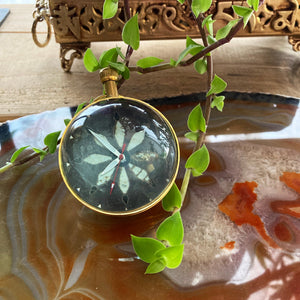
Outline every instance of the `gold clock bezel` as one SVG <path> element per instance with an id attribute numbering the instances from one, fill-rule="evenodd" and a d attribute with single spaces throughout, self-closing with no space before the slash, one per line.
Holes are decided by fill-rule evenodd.
<path id="1" fill-rule="evenodd" d="M 176 163 L 175 170 L 172 175 L 168 184 L 162 192 L 157 197 L 147 204 L 135 209 L 126 211 L 109 211 L 98 208 L 88 203 L 77 194 L 69 184 L 65 174 L 63 170 L 62 153 L 62 147 L 65 136 L 68 130 L 72 125 L 78 114 L 74 116 L 67 126 L 62 136 L 58 154 L 59 168 L 64 182 L 69 190 L 73 196 L 85 206 L 95 211 L 106 215 L 119 216 L 125 216 L 134 215 L 145 211 L 149 209 L 154 206 L 162 200 L 171 188 L 176 178 L 178 172 L 180 160 L 180 154 L 179 143 L 175 131 L 170 123 L 164 115 L 157 109 L 148 103 L 134 98 L 126 97 L 118 95 L 110 97 L 102 96 L 97 97 L 94 101 L 79 112 L 80 113 L 84 112 L 85 110 L 94 105 L 101 102 L 105 102 L 109 103 L 109 100 L 114 100 L 118 99 L 123 100 L 129 100 L 138 103 L 147 107 L 160 116 L 166 124 L 170 131 L 175 142 L 176 148 Z"/>

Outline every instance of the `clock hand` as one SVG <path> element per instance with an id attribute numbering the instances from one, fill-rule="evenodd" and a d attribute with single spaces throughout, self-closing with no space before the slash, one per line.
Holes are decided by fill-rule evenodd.
<path id="1" fill-rule="evenodd" d="M 115 159 L 107 165 L 105 169 L 99 174 L 100 176 L 105 174 L 116 167 L 118 165 L 120 160 L 119 157 Z"/>
<path id="2" fill-rule="evenodd" d="M 116 156 L 119 157 L 120 155 L 119 151 L 116 150 L 108 141 L 106 137 L 98 133 L 96 133 L 88 129 L 91 134 L 95 137 L 96 141 L 100 142 L 100 143 L 112 153 Z"/>
<path id="3" fill-rule="evenodd" d="M 123 144 L 122 151 L 118 158 L 119 160 L 115 173 L 112 184 L 111 185 L 110 194 L 111 194 L 114 188 L 116 179 L 120 165 L 120 164 L 125 158 L 123 154 L 125 150 L 126 146 L 126 144 Z"/>

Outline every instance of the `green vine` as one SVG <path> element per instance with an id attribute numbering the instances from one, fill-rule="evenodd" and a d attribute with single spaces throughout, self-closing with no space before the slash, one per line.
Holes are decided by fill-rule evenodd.
<path id="1" fill-rule="evenodd" d="M 84 53 L 84 65 L 89 72 L 94 72 L 108 66 L 118 71 L 120 78 L 118 88 L 130 77 L 131 72 L 138 72 L 142 74 L 180 67 L 184 67 L 193 64 L 196 72 L 207 77 L 207 89 L 204 113 L 200 104 L 196 105 L 189 115 L 187 122 L 189 130 L 184 136 L 195 143 L 193 151 L 185 165 L 186 169 L 180 191 L 175 183 L 162 201 L 162 207 L 171 214 L 156 228 L 156 237 L 139 237 L 131 235 L 134 250 L 140 259 L 149 264 L 145 273 L 151 274 L 160 272 L 166 268 L 177 268 L 182 261 L 184 249 L 183 239 L 184 235 L 184 229 L 180 212 L 188 187 L 191 176 L 201 176 L 208 167 L 210 159 L 208 150 L 204 143 L 204 139 L 209 121 L 211 109 L 223 110 L 225 97 L 220 94 L 225 90 L 227 85 L 225 81 L 213 72 L 212 51 L 229 42 L 241 28 L 245 27 L 253 13 L 259 7 L 259 0 L 247 0 L 247 7 L 234 5 L 232 7 L 235 13 L 239 18 L 232 20 L 214 34 L 214 24 L 213 15 L 206 15 L 212 4 L 212 0 L 177 0 L 182 4 L 187 2 L 192 12 L 199 30 L 202 44 L 196 42 L 187 35 L 186 40 L 186 46 L 176 59 L 170 58 L 170 62 L 165 62 L 161 59 L 153 56 L 142 58 L 134 65 L 130 65 L 130 58 L 134 50 L 138 50 L 140 43 L 140 37 L 138 21 L 138 14 L 131 16 L 130 11 L 129 0 L 124 0 L 124 13 L 126 22 L 122 31 L 122 40 L 127 46 L 127 52 L 122 54 L 121 47 L 116 47 L 103 52 L 98 60 L 90 48 Z M 60 132 L 53 132 L 44 138 L 45 148 L 39 149 L 28 146 L 18 149 L 12 156 L 10 162 L 0 169 L 0 173 L 14 166 L 24 163 L 37 156 L 42 160 L 46 155 L 55 151 L 59 140 Z M 114 17 L 118 10 L 119 0 L 105 0 L 103 6 L 103 19 L 109 19 Z M 22 159 L 17 159 L 22 152 L 30 147 L 35 152 Z M 81 110 L 84 104 L 80 104 L 76 112 Z M 65 120 L 66 125 L 71 120 Z"/>

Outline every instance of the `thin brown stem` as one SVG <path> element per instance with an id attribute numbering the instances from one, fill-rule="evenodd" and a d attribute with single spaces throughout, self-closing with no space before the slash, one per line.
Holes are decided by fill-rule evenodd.
<path id="1" fill-rule="evenodd" d="M 30 154 L 21 159 L 16 161 L 12 163 L 8 163 L 4 166 L 0 168 L 0 174 L 5 172 L 14 167 L 19 166 L 28 162 L 33 159 L 38 157 L 39 155 L 39 153 L 34 152 Z"/>
<path id="2" fill-rule="evenodd" d="M 124 10 L 125 22 L 127 22 L 130 18 L 131 17 L 131 13 L 129 4 L 129 0 L 124 0 Z"/>
<path id="3" fill-rule="evenodd" d="M 190 180 L 191 174 L 191 169 L 186 169 L 181 188 L 180 193 L 181 193 L 182 203 L 184 202 L 186 195 L 186 194 Z M 210 86 L 213 79 L 213 67 L 212 56 L 210 55 L 210 56 L 206 57 L 207 61 L 207 92 L 210 88 Z M 208 44 L 206 32 L 203 28 L 202 26 L 202 22 L 204 18 L 202 14 L 201 14 L 196 18 L 195 18 L 200 32 L 203 43 L 206 48 L 208 47 Z M 211 95 L 206 97 L 204 116 L 206 124 L 206 128 L 208 124 L 210 117 L 212 96 Z M 203 132 L 199 131 L 199 136 L 195 145 L 193 151 L 194 152 L 201 148 L 203 146 L 205 137 L 205 132 Z M 179 210 L 181 209 L 174 209 L 173 214 Z M 188 2 L 191 6 L 191 0 L 188 0 Z"/>
<path id="4" fill-rule="evenodd" d="M 124 0 L 124 10 L 125 22 L 127 22 L 131 17 L 131 10 L 129 4 L 129 0 Z M 132 53 L 133 53 L 133 48 L 129 45 L 128 45 L 125 56 L 124 62 L 127 67 L 128 67 Z M 122 77 L 119 81 L 117 87 L 119 89 L 125 81 L 126 80 Z"/>
<path id="5" fill-rule="evenodd" d="M 185 61 L 180 62 L 178 66 L 182 67 L 189 66 L 199 59 L 205 56 L 209 53 L 215 50 L 221 46 L 225 44 L 230 42 L 231 40 L 242 27 L 243 25 L 243 19 L 239 19 L 241 20 L 233 27 L 229 33 L 225 38 L 221 39 L 210 45 L 208 45 L 207 40 L 206 38 L 206 43 L 203 39 L 203 43 L 205 47 L 205 48 L 197 54 L 193 56 L 189 59 Z M 170 69 L 175 67 L 170 64 L 162 64 L 157 66 L 145 68 L 137 67 L 129 67 L 129 70 L 133 72 L 138 72 L 142 74 L 165 70 Z M 206 36 L 205 30 L 201 27 L 203 26 L 199 26 L 199 30 L 201 34 L 205 34 Z M 197 21 L 201 20 L 198 16 Z M 209 58 L 209 56 L 206 57 Z"/>
<path id="6" fill-rule="evenodd" d="M 41 155 L 40 154 L 36 152 L 33 152 L 28 155 L 23 157 L 23 158 L 18 159 L 12 163 L 11 162 L 5 163 L 7 164 L 0 168 L 0 174 L 5 172 L 10 169 L 14 167 L 19 166 L 28 162 L 33 159 L 34 159 Z M 50 149 L 48 147 L 44 147 L 42 150 L 47 152 L 47 154 L 49 154 L 48 150 Z M 61 142 L 61 138 L 59 138 L 57 142 L 57 147 Z"/>
<path id="7" fill-rule="evenodd" d="M 204 18 L 203 14 L 199 14 L 199 16 L 195 19 L 202 38 L 203 44 L 207 49 L 209 46 L 206 32 L 202 25 Z M 213 62 L 212 57 L 211 55 L 206 57 L 207 63 L 207 87 L 206 85 L 207 91 L 211 88 L 210 87 L 211 83 L 213 79 Z M 210 95 L 206 97 L 205 107 L 204 116 L 206 123 L 206 128 L 208 125 L 210 117 L 211 107 L 212 95 Z M 203 146 L 204 136 L 201 139 L 200 136 L 197 141 L 196 148 L 196 150 Z M 189 0 L 189 4 L 191 7 L 191 0 Z"/>
<path id="8" fill-rule="evenodd" d="M 124 0 L 124 8 L 125 22 L 127 22 L 131 17 L 131 12 L 129 4 L 129 0 Z M 131 56 L 133 52 L 133 50 L 131 46 L 128 46 L 127 49 L 125 57 L 125 61 L 124 61 L 127 66 L 128 66 L 130 59 Z"/>
<path id="9" fill-rule="evenodd" d="M 229 43 L 231 40 L 243 26 L 243 19 L 241 18 L 237 24 L 231 29 L 229 33 L 226 37 L 219 40 L 212 44 L 207 46 L 201 51 L 197 54 L 192 57 L 186 61 L 181 63 L 182 66 L 186 66 L 191 64 L 195 62 L 197 60 L 203 57 L 212 51 L 227 43 Z"/>
<path id="10" fill-rule="evenodd" d="M 138 67 L 129 67 L 129 70 L 133 72 L 137 72 L 143 74 L 159 71 L 170 69 L 174 68 L 174 66 L 173 66 L 168 63 L 164 64 L 162 64 L 155 66 L 146 68 L 142 68 L 137 66 Z"/>
<path id="11" fill-rule="evenodd" d="M 210 45 L 208 44 L 207 37 L 205 30 L 202 26 L 202 23 L 204 18 L 203 14 L 201 14 L 195 19 L 202 38 L 205 48 L 201 51 L 189 59 L 185 61 L 180 62 L 178 66 L 184 67 L 189 66 L 199 59 L 205 56 L 216 49 L 225 44 L 230 42 L 231 40 L 243 26 L 243 18 L 241 18 L 237 24 L 232 28 L 226 37 L 221 39 Z M 162 64 L 157 66 L 147 68 L 133 67 L 129 67 L 129 71 L 136 72 L 143 74 L 155 72 L 170 69 L 175 67 L 170 64 Z M 130 58 L 134 50 L 128 45 L 126 56 L 124 61 L 128 67 Z M 126 12 L 130 16 L 129 0 L 124 0 L 125 13 Z M 126 80 L 122 77 L 118 83 L 118 90 Z M 191 6 L 191 0 L 188 0 L 189 5 Z M 211 56 L 207 56 L 207 61 L 211 59 L 208 58 Z"/>
<path id="12" fill-rule="evenodd" d="M 124 8 L 125 22 L 127 22 L 131 17 L 131 10 L 129 4 L 129 0 L 124 0 Z M 128 67 L 132 53 L 133 53 L 133 49 L 129 44 L 126 51 L 126 53 L 124 61 L 125 65 Z M 122 77 L 118 83 L 118 84 L 117 88 L 119 89 L 125 81 L 126 80 Z"/>

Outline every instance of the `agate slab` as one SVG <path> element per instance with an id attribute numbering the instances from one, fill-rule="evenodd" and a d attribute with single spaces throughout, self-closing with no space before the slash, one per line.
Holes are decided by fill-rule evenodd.
<path id="1" fill-rule="evenodd" d="M 159 204 L 148 211 L 135 216 L 121 217 L 102 215 L 85 207 L 70 194 L 63 182 L 58 169 L 57 153 L 47 157 L 41 162 L 37 159 L 0 174 L 0 299 L 10 300 L 15 299 L 152 299 L 298 299 L 300 292 L 299 286 L 300 274 L 300 242 L 299 193 L 282 177 L 284 173 L 300 173 L 300 113 L 297 99 L 257 94 L 241 94 L 229 93 L 223 113 L 213 112 L 206 143 L 211 155 L 210 165 L 204 176 L 192 179 L 182 214 L 185 231 L 185 250 L 182 264 L 178 269 L 167 270 L 157 275 L 143 275 L 146 265 L 135 256 L 130 241 L 130 234 L 141 235 L 151 235 L 159 223 L 166 215 Z M 16 148 L 29 144 L 38 147 L 42 146 L 43 136 L 50 132 L 64 129 L 64 119 L 70 117 L 75 111 L 66 107 L 55 111 L 25 117 L 0 125 L 1 150 L 0 163 L 4 165 Z M 278 246 L 274 247 L 249 223 L 238 226 L 229 216 L 219 210 L 218 205 L 232 193 L 236 183 L 255 182 L 252 193 L 256 194 L 252 212 L 262 221 L 266 235 Z M 194 145 L 183 137 L 186 130 L 186 116 L 203 95 L 190 95 L 171 99 L 155 99 L 151 103 L 164 113 L 173 125 L 181 143 L 181 160 L 177 184 L 181 183 L 185 162 Z"/>

